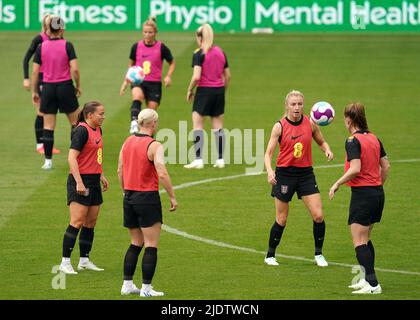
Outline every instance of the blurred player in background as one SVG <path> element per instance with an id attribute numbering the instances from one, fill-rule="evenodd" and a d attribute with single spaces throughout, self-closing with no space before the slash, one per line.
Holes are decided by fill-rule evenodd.
<path id="1" fill-rule="evenodd" d="M 144 109 L 139 113 L 138 122 L 141 130 L 125 140 L 120 152 L 118 166 L 118 175 L 124 195 L 123 205 L 124 213 L 124 225 L 129 231 L 131 242 L 124 259 L 124 281 L 121 291 L 121 295 L 138 294 L 143 297 L 164 296 L 163 292 L 154 291 L 151 285 L 157 263 L 157 253 L 162 221 L 162 210 L 159 192 L 159 181 L 162 183 L 170 199 L 170 211 L 176 211 L 177 203 L 170 178 L 164 163 L 164 151 L 163 146 L 151 137 L 156 133 L 158 125 L 158 113 L 152 109 Z M 142 261 L 143 284 L 140 291 L 133 282 L 133 277 L 136 269 L 138 258 L 144 245 L 145 249 Z"/>
<path id="2" fill-rule="evenodd" d="M 31 86 L 29 76 L 29 62 L 32 57 L 35 53 L 38 46 L 43 42 L 49 40 L 49 26 L 51 18 L 51 14 L 46 14 L 42 20 L 42 25 L 41 32 L 36 36 L 32 40 L 31 44 L 26 53 L 24 57 L 23 64 L 24 75 L 23 86 L 26 90 L 31 91 Z M 40 103 L 35 103 L 36 111 L 35 127 L 36 147 L 36 151 L 39 153 L 44 154 L 44 146 L 42 142 L 43 130 L 43 115 L 40 111 Z M 38 90 L 38 94 L 41 95 L 43 74 L 42 67 L 39 73 Z M 60 150 L 53 148 L 53 153 L 56 154 L 60 153 Z"/>
<path id="3" fill-rule="evenodd" d="M 63 39 L 64 29 L 64 20 L 57 16 L 53 16 L 50 21 L 50 40 L 46 41 L 39 45 L 36 51 L 33 63 L 32 84 L 32 99 L 34 104 L 40 103 L 40 110 L 44 115 L 44 129 L 43 138 L 45 161 L 42 169 L 48 170 L 52 168 L 52 159 L 54 140 L 54 132 L 56 124 L 56 116 L 58 111 L 66 114 L 71 126 L 76 125 L 79 112 L 78 108 L 79 106 L 77 98 L 81 95 L 80 82 L 80 77 L 75 50 L 72 44 Z M 38 91 L 39 74 L 41 67 L 43 72 L 43 79 L 42 100 Z M 73 76 L 77 87 L 75 88 L 72 81 Z"/>
<path id="4" fill-rule="evenodd" d="M 374 266 L 375 258 L 375 252 L 373 244 L 370 239 L 372 230 L 375 223 L 380 222 L 385 200 L 383 185 L 387 178 L 390 166 L 385 150 L 381 142 L 374 134 L 369 131 L 364 106 L 360 103 L 352 103 L 344 109 L 345 125 L 351 135 L 347 140 L 345 147 L 346 151 L 345 174 L 334 183 L 329 192 L 330 200 L 334 197 L 340 186 L 345 183 L 351 187 L 351 197 L 348 222 L 350 228 L 358 262 L 365 270 L 365 279 L 361 279 L 358 283 L 350 285 L 349 288 L 356 289 L 353 294 L 380 294 L 382 289 L 376 277 Z"/>
<path id="5" fill-rule="evenodd" d="M 158 31 L 155 17 L 150 17 L 143 25 L 143 39 L 132 46 L 129 61 L 129 67 L 136 65 L 142 67 L 146 76 L 143 82 L 139 85 L 131 85 L 132 99 L 130 134 L 138 132 L 137 118 L 140 111 L 142 103 L 146 100 L 147 107 L 156 110 L 160 103 L 162 95 L 162 76 L 163 60 L 166 60 L 169 65 L 169 69 L 164 79 L 164 83 L 165 87 L 169 87 L 172 82 L 171 78 L 175 68 L 175 61 L 169 48 L 161 42 L 155 39 Z M 120 95 L 123 95 L 128 85 L 128 81 L 124 80 L 120 90 Z"/>
<path id="6" fill-rule="evenodd" d="M 92 247 L 94 236 L 94 229 L 100 210 L 100 206 L 103 202 L 101 184 L 103 185 L 103 191 L 107 190 L 109 184 L 103 173 L 102 165 L 103 159 L 103 148 L 102 131 L 101 126 L 105 118 L 105 113 L 104 106 L 99 102 L 93 101 L 85 104 L 79 116 L 79 123 L 72 131 L 71 147 L 69 151 L 68 158 L 70 173 L 67 180 L 67 201 L 70 211 L 70 222 L 63 237 L 63 252 L 60 270 L 67 274 L 78 274 L 74 270 L 71 264 L 70 258 L 79 230 L 81 230 L 79 239 L 80 259 L 78 266 L 78 270 L 86 270 L 103 271 L 103 269 L 99 268 L 89 260 L 89 255 Z"/>
<path id="7" fill-rule="evenodd" d="M 318 126 L 307 116 L 303 114 L 304 106 L 304 95 L 298 91 L 292 91 L 287 94 L 285 101 L 285 116 L 273 126 L 271 136 L 265 154 L 265 165 L 268 176 L 268 181 L 272 186 L 272 195 L 275 201 L 276 219 L 270 231 L 268 251 L 264 262 L 269 265 L 278 265 L 275 255 L 276 249 L 280 242 L 286 223 L 289 212 L 289 203 L 296 191 L 298 199 L 302 199 L 313 220 L 313 233 L 315 245 L 315 261 L 318 266 L 325 267 L 329 265 L 322 254 L 322 250 L 325 234 L 325 224 L 320 194 L 313 171 L 312 162 L 312 138 L 317 143 L 329 161 L 333 160 L 333 154 L 328 144 L 325 140 Z M 272 157 L 278 143 L 279 145 L 279 152 L 277 159 L 275 172 L 271 167 Z"/>
<path id="8" fill-rule="evenodd" d="M 215 137 L 216 145 L 218 152 L 218 158 L 213 166 L 219 168 L 224 168 L 225 164 L 223 157 L 225 138 L 223 128 L 224 121 L 225 93 L 229 85 L 231 76 L 226 55 L 220 47 L 213 45 L 214 37 L 212 27 L 208 24 L 204 24 L 196 31 L 196 38 L 199 48 L 194 52 L 192 61 L 193 73 L 187 92 L 187 101 L 191 102 L 194 96 L 192 114 L 192 118 L 194 134 L 194 146 L 196 155 L 196 159 L 184 167 L 188 169 L 201 169 L 205 166 L 202 157 L 204 138 L 203 131 L 205 116 L 211 116 L 211 124 Z M 197 91 L 194 93 L 195 86 Z"/>

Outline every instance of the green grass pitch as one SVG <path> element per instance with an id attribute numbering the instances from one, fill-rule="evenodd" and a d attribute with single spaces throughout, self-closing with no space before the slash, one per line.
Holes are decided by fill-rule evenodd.
<path id="1" fill-rule="evenodd" d="M 373 239 L 376 250 L 376 267 L 399 272 L 376 271 L 384 294 L 372 297 L 353 297 L 347 286 L 355 275 L 349 266 L 332 265 L 322 269 L 310 262 L 279 257 L 280 267 L 264 266 L 262 253 L 266 250 L 269 230 L 274 219 L 274 207 L 265 175 L 249 176 L 197 185 L 175 191 L 180 207 L 175 214 L 168 213 L 168 198 L 163 194 L 164 222 L 169 226 L 192 235 L 251 250 L 245 251 L 198 241 L 162 231 L 157 271 L 153 283 L 156 288 L 166 292 L 165 299 L 420 299 L 420 220 L 420 188 L 417 180 L 420 170 L 419 118 L 420 114 L 420 34 L 366 34 L 361 32 L 349 34 L 276 34 L 272 35 L 216 34 L 216 41 L 227 53 L 232 74 L 232 81 L 227 96 L 225 128 L 264 129 L 266 145 L 273 123 L 282 115 L 284 95 L 292 89 L 300 89 L 306 96 L 306 114 L 315 101 L 326 100 L 334 105 L 337 115 L 336 121 L 321 130 L 335 153 L 333 164 L 342 164 L 344 159 L 344 142 L 347 136 L 341 113 L 347 103 L 357 100 L 365 103 L 370 127 L 383 142 L 391 161 L 391 171 L 386 186 L 386 205 L 382 221 L 374 230 Z M 56 145 L 63 153 L 54 157 L 54 170 L 42 172 L 43 157 L 35 153 L 33 126 L 35 114 L 30 95 L 22 89 L 22 58 L 34 34 L 29 32 L 1 32 L 0 39 L 3 46 L 0 52 L 0 119 L 0 299 L 141 299 L 135 296 L 120 297 L 123 258 L 129 242 L 128 232 L 122 227 L 122 199 L 116 173 L 117 159 L 121 144 L 128 135 L 130 96 L 128 91 L 123 98 L 118 94 L 131 46 L 142 34 L 131 32 L 66 32 L 65 36 L 74 44 L 79 60 L 83 95 L 79 101 L 99 100 L 106 106 L 106 119 L 104 123 L 104 171 L 110 182 L 110 190 L 104 194 L 104 202 L 96 228 L 92 260 L 106 271 L 101 273 L 86 272 L 66 277 L 66 290 L 53 290 L 51 268 L 60 262 L 62 237 L 69 220 L 66 202 L 67 152 L 69 144 L 69 126 L 64 116 L 59 115 L 56 133 Z M 341 167 L 315 169 L 322 197 L 327 230 L 323 254 L 331 262 L 353 265 L 356 261 L 347 224 L 349 189 L 343 186 L 333 201 L 328 201 L 327 194 L 329 187 L 342 172 Z M 196 44 L 192 33 L 161 33 L 158 38 L 171 48 L 177 63 L 172 88 L 164 89 L 160 113 L 160 128 L 178 129 L 178 121 L 185 120 L 191 130 L 191 106 L 184 100 L 191 75 L 191 57 Z M 282 242 L 277 252 L 289 256 L 313 259 L 312 221 L 302 203 L 294 198 Z M 188 171 L 178 164 L 168 166 L 174 185 L 214 178 L 243 174 L 247 165 L 228 165 L 223 171 L 208 166 L 202 171 Z M 313 150 L 315 166 L 328 164 L 315 145 Z M 134 279 L 138 285 L 141 281 L 140 263 Z M 72 261 L 76 266 L 79 252 L 77 244 Z M 412 162 L 397 162 L 409 159 L 417 160 Z"/>

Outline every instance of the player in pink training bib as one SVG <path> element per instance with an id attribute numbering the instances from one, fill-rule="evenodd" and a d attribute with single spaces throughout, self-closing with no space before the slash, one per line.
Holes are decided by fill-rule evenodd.
<path id="1" fill-rule="evenodd" d="M 171 77 L 175 69 L 175 61 L 171 53 L 170 49 L 161 42 L 155 39 L 158 31 L 155 17 L 150 17 L 143 25 L 143 39 L 139 41 L 132 46 L 129 58 L 129 67 L 136 65 L 142 67 L 145 74 L 145 80 L 140 84 L 131 84 L 132 99 L 131 112 L 131 117 L 130 134 L 138 132 L 137 117 L 141 110 L 142 103 L 146 101 L 146 107 L 156 110 L 160 104 L 162 93 L 162 76 L 163 60 L 166 60 L 169 65 L 169 68 L 164 80 L 165 87 L 169 87 L 172 82 Z M 129 83 L 125 78 L 120 90 L 120 95 L 123 95 Z"/>
<path id="2" fill-rule="evenodd" d="M 231 75 L 226 56 L 221 48 L 213 45 L 213 30 L 209 24 L 204 24 L 196 31 L 196 38 L 199 48 L 194 52 L 192 65 L 193 69 L 193 75 L 187 91 L 187 101 L 192 101 L 194 96 L 192 112 L 192 118 L 194 133 L 194 144 L 196 155 L 196 159 L 189 164 L 184 166 L 187 169 L 199 169 L 203 168 L 204 164 L 202 157 L 202 152 L 204 135 L 203 132 L 204 120 L 206 116 L 210 116 L 218 153 L 218 158 L 213 166 L 220 169 L 225 167 L 223 156 L 225 135 L 223 130 L 225 99 L 225 92 L 229 84 Z M 197 87 L 195 94 L 193 88 Z"/>
<path id="3" fill-rule="evenodd" d="M 46 14 L 42 20 L 42 28 L 40 33 L 35 36 L 32 40 L 31 44 L 26 53 L 23 60 L 24 78 L 23 82 L 23 86 L 26 90 L 31 91 L 31 85 L 29 75 L 29 62 L 32 57 L 35 53 L 39 45 L 48 40 L 49 38 L 49 25 L 51 17 L 51 14 Z M 37 116 L 36 116 L 34 128 L 35 128 L 36 146 L 36 151 L 41 154 L 45 153 L 44 152 L 44 146 L 42 142 L 44 120 L 42 111 L 40 113 L 40 106 L 39 102 L 34 104 Z M 41 94 L 42 87 L 43 83 L 42 82 L 43 78 L 42 69 L 41 67 L 39 74 L 38 93 Z M 53 153 L 55 154 L 60 153 L 60 150 L 53 148 Z"/>
<path id="4" fill-rule="evenodd" d="M 80 76 L 75 49 L 72 44 L 63 38 L 65 26 L 64 20 L 58 16 L 52 16 L 49 26 L 50 32 L 49 40 L 43 42 L 37 49 L 33 61 L 32 84 L 32 99 L 34 104 L 40 103 L 40 111 L 44 114 L 43 138 L 45 162 L 41 169 L 48 170 L 52 169 L 52 159 L 54 140 L 54 133 L 56 125 L 56 118 L 57 112 L 65 113 L 71 126 L 76 125 L 79 111 L 78 97 L 81 95 Z M 39 73 L 41 69 L 43 72 L 43 77 L 42 100 L 38 91 Z M 73 83 L 74 77 L 75 86 Z"/>

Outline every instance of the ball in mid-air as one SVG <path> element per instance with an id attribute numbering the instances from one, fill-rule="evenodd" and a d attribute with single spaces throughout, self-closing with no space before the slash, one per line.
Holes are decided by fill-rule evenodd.
<path id="1" fill-rule="evenodd" d="M 145 74 L 143 70 L 140 66 L 133 66 L 129 68 L 126 74 L 126 80 L 133 84 L 137 85 L 142 83 L 145 77 Z"/>
<path id="2" fill-rule="evenodd" d="M 333 108 L 328 102 L 322 101 L 320 102 L 315 103 L 311 109 L 311 119 L 317 124 L 321 126 L 325 126 L 331 123 L 333 120 L 335 116 L 335 112 Z"/>

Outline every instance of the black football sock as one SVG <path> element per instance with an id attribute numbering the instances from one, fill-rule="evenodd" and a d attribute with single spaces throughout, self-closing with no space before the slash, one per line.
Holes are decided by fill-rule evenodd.
<path id="1" fill-rule="evenodd" d="M 375 262 L 375 252 L 373 244 L 371 240 L 369 240 L 367 244 L 371 252 L 373 259 L 373 265 Z"/>
<path id="2" fill-rule="evenodd" d="M 321 255 L 322 253 L 323 244 L 325 236 L 325 229 L 326 231 L 325 220 L 320 223 L 318 223 L 314 221 L 313 224 L 313 232 L 315 247 L 315 255 Z"/>
<path id="3" fill-rule="evenodd" d="M 218 150 L 218 159 L 223 159 L 223 156 L 225 144 L 225 136 L 224 131 L 223 129 L 219 129 L 221 130 L 214 131 L 215 138 L 217 150 Z"/>
<path id="4" fill-rule="evenodd" d="M 131 120 L 137 120 L 138 118 L 138 114 L 140 113 L 141 109 L 141 101 L 139 100 L 134 100 L 132 101 L 131 110 Z"/>
<path id="5" fill-rule="evenodd" d="M 79 242 L 80 256 L 82 258 L 89 258 L 89 254 L 91 250 L 93 242 L 94 234 L 94 228 L 92 228 L 82 227 L 79 238 Z"/>
<path id="6" fill-rule="evenodd" d="M 43 137 L 44 149 L 45 159 L 52 159 L 52 153 L 54 142 L 54 130 L 43 129 L 44 134 Z"/>
<path id="7" fill-rule="evenodd" d="M 275 255 L 275 253 L 276 249 L 280 242 L 285 226 L 282 226 L 275 221 L 270 231 L 268 252 L 266 256 L 267 258 L 276 256 Z"/>
<path id="8" fill-rule="evenodd" d="M 79 229 L 76 228 L 70 225 L 69 224 L 64 235 L 63 242 L 63 252 L 62 256 L 65 258 L 70 258 L 72 252 L 74 247 L 79 230 Z"/>
<path id="9" fill-rule="evenodd" d="M 196 155 L 196 159 L 201 159 L 202 157 L 202 150 L 204 142 L 204 135 L 203 130 L 195 130 L 193 131 L 194 145 Z"/>
<path id="10" fill-rule="evenodd" d="M 124 280 L 133 280 L 133 278 L 136 268 L 138 260 L 138 257 L 143 247 L 141 246 L 136 246 L 132 244 L 131 244 L 128 249 L 125 256 L 124 261 Z"/>
<path id="11" fill-rule="evenodd" d="M 366 280 L 370 285 L 374 287 L 378 285 L 378 283 L 374 269 L 373 256 L 368 246 L 369 245 L 364 244 L 364 245 L 357 246 L 355 249 L 356 253 L 356 256 L 359 263 L 363 268 L 364 266 L 366 276 Z"/>
<path id="12" fill-rule="evenodd" d="M 35 130 L 36 142 L 37 144 L 41 144 L 44 131 L 43 127 L 44 123 L 44 119 L 43 116 L 37 116 L 35 120 Z"/>
<path id="13" fill-rule="evenodd" d="M 151 284 L 155 271 L 157 263 L 157 248 L 153 247 L 146 247 L 145 250 L 142 261 L 142 265 L 143 281 L 144 284 Z"/>

